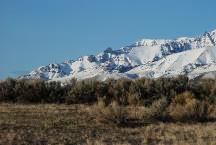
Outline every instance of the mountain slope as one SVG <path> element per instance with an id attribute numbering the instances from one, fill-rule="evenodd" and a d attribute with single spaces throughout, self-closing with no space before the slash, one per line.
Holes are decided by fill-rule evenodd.
<path id="1" fill-rule="evenodd" d="M 146 77 L 155 78 L 163 76 L 167 77 L 174 76 L 182 74 L 187 74 L 191 78 L 195 78 L 200 76 L 204 76 L 206 77 L 211 76 L 215 76 L 213 72 L 216 71 L 216 30 L 213 31 L 204 33 L 204 34 L 196 38 L 190 38 L 184 37 L 172 40 L 155 39 L 155 40 L 148 39 L 144 39 L 133 44 L 122 48 L 118 50 L 113 50 L 109 48 L 95 56 L 93 55 L 88 56 L 84 56 L 75 61 L 67 61 L 62 63 L 56 64 L 50 64 L 46 66 L 39 67 L 28 74 L 18 77 L 21 78 L 27 78 L 25 79 L 37 78 L 47 80 L 55 80 L 64 81 L 70 79 L 74 77 L 78 79 L 82 79 L 93 78 L 100 80 L 104 80 L 108 78 L 112 78 L 116 79 L 123 78 L 132 78 Z"/>

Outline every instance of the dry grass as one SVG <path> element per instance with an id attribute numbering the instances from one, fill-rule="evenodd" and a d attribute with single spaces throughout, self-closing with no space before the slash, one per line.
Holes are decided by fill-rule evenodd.
<path id="1" fill-rule="evenodd" d="M 20 144 L 30 145 L 28 144 L 38 145 L 55 144 L 76 145 L 76 144 L 85 145 L 145 145 L 149 144 L 154 145 L 158 144 L 165 145 L 169 145 L 173 144 L 180 145 L 216 145 L 216 122 L 200 123 L 187 124 L 185 123 L 165 123 L 159 122 L 137 127 L 125 127 L 121 128 L 107 124 L 103 124 L 97 123 L 95 116 L 91 115 L 93 106 L 77 105 L 26 105 L 4 104 L 0 104 L 0 145 L 5 145 L 9 144 L 13 145 Z M 138 111 L 135 115 L 139 115 Z"/>

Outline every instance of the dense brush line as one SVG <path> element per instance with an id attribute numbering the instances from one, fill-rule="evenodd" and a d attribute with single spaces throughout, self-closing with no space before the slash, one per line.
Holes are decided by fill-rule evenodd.
<path id="1" fill-rule="evenodd" d="M 193 80 L 189 80 L 186 76 L 179 76 L 174 78 L 163 78 L 153 79 L 143 78 L 135 80 L 122 79 L 118 80 L 109 79 L 105 81 L 88 80 L 78 81 L 76 79 L 72 79 L 67 85 L 63 85 L 59 82 L 48 82 L 40 80 L 18 80 L 10 78 L 0 82 L 0 102 L 28 103 L 60 103 L 75 104 L 86 103 L 91 104 L 96 102 L 99 98 L 103 99 L 106 104 L 110 104 L 113 100 L 117 101 L 120 105 L 143 105 L 147 106 L 151 105 L 154 101 L 159 99 L 165 97 L 169 103 L 176 96 L 185 92 L 190 92 L 198 100 L 203 100 L 207 101 L 212 104 L 216 104 L 216 80 L 208 79 L 204 79 L 197 81 Z"/>

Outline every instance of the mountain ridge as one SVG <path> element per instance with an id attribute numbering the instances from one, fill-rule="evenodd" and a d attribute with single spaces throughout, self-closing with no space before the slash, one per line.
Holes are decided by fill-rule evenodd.
<path id="1" fill-rule="evenodd" d="M 36 79 L 50 80 L 65 81 L 72 78 L 82 79 L 93 78 L 100 80 L 105 80 L 109 78 L 119 79 L 120 78 L 127 78 L 131 79 L 143 77 L 155 78 L 160 77 L 166 77 L 185 74 L 189 76 L 192 79 L 198 77 L 207 73 L 216 71 L 216 29 L 210 32 L 206 32 L 202 35 L 196 38 L 182 37 L 173 40 L 169 39 L 143 39 L 132 44 L 121 48 L 117 50 L 113 50 L 110 48 L 108 48 L 102 52 L 96 55 L 92 55 L 86 56 L 81 57 L 76 60 L 72 60 L 66 61 L 62 63 L 58 63 L 50 64 L 46 66 L 42 66 L 32 71 L 28 74 L 20 76 L 19 79 Z"/>

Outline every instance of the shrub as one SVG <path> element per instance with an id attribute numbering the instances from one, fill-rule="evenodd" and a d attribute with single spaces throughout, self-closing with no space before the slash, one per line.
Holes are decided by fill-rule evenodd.
<path id="1" fill-rule="evenodd" d="M 65 101 L 67 104 L 71 104 L 88 103 L 92 103 L 97 101 L 96 92 L 96 90 L 98 82 L 94 80 L 87 80 L 79 82 L 71 89 L 71 90 L 68 95 L 69 96 L 66 96 Z"/>
<path id="2" fill-rule="evenodd" d="M 14 89 L 16 82 L 16 80 L 11 78 L 8 78 L 4 81 L 0 82 L 0 101 L 9 102 L 15 102 L 16 100 L 15 95 L 16 97 L 16 92 L 15 94 Z"/>
<path id="3" fill-rule="evenodd" d="M 209 95 L 209 102 L 213 104 L 216 104 L 216 86 L 215 83 L 211 89 L 211 91 Z"/>
<path id="4" fill-rule="evenodd" d="M 16 84 L 14 88 L 14 89 L 16 96 L 16 100 L 17 102 L 26 103 L 38 103 L 42 102 L 47 95 L 46 92 L 46 87 L 44 82 L 40 80 L 18 80 L 17 82 L 16 80 Z"/>
<path id="5" fill-rule="evenodd" d="M 172 101 L 169 107 L 169 113 L 173 120 L 180 121 L 205 121 L 209 119 L 209 114 L 211 113 L 210 106 L 206 101 L 201 101 L 197 99 L 196 98 L 193 94 L 189 92 L 185 92 L 176 96 Z"/>
<path id="6" fill-rule="evenodd" d="M 168 104 L 167 99 L 164 97 L 160 99 L 153 102 L 153 103 L 149 109 L 149 114 L 150 118 L 155 119 L 164 119 L 166 116 L 165 112 L 167 108 Z"/>
<path id="7" fill-rule="evenodd" d="M 2 102 L 41 103 L 65 103 L 69 104 L 78 103 L 93 103 L 97 101 L 97 99 L 106 96 L 104 101 L 108 104 L 115 100 L 121 105 L 144 105 L 148 108 L 157 100 L 161 99 L 163 95 L 166 96 L 167 102 L 173 104 L 173 98 L 182 106 L 183 104 L 179 102 L 182 99 L 181 94 L 185 92 L 192 92 L 194 98 L 201 102 L 205 100 L 212 105 L 216 103 L 216 80 L 211 79 L 197 80 L 190 80 L 190 82 L 186 76 L 180 76 L 175 78 L 167 78 L 151 79 L 143 78 L 135 80 L 121 79 L 117 80 L 109 79 L 103 82 L 94 80 L 88 80 L 78 81 L 74 79 L 63 84 L 59 82 L 47 82 L 40 80 L 18 80 L 9 78 L 5 80 L 0 82 L 0 101 Z M 187 100 L 183 98 L 182 102 L 183 101 L 187 102 Z"/>
<path id="8" fill-rule="evenodd" d="M 163 98 L 157 100 L 153 102 L 151 106 L 147 107 L 139 107 L 138 110 L 140 117 L 138 117 L 144 121 L 152 121 L 161 120 L 165 120 L 167 116 L 166 114 L 166 110 L 168 106 L 168 104 L 166 98 L 163 97 Z"/>
<path id="9" fill-rule="evenodd" d="M 50 82 L 46 84 L 46 88 L 47 94 L 43 101 L 49 103 L 55 102 L 56 103 L 63 103 L 64 101 L 64 96 L 67 92 L 68 91 L 65 87 L 61 86 L 61 83 L 59 82 L 52 81 L 54 82 Z"/>
<path id="10" fill-rule="evenodd" d="M 122 126 L 126 124 L 127 120 L 127 112 L 117 103 L 119 102 L 113 101 L 110 105 L 106 106 L 105 104 L 101 99 L 98 103 L 98 106 L 96 108 L 97 114 L 96 118 L 98 122 L 106 123 L 110 123 L 118 126 Z"/>
<path id="11" fill-rule="evenodd" d="M 8 79 L 0 83 L 0 101 L 5 102 L 9 102 L 28 103 L 60 103 L 64 102 L 64 97 L 68 90 L 67 86 L 61 86 L 61 82 L 47 82 L 40 80 L 35 79 L 29 80 L 22 80 Z"/>
<path id="12" fill-rule="evenodd" d="M 139 105 L 137 104 L 141 104 L 141 100 L 139 94 L 137 93 L 133 94 L 129 94 L 127 98 L 128 104 L 134 106 Z"/>

